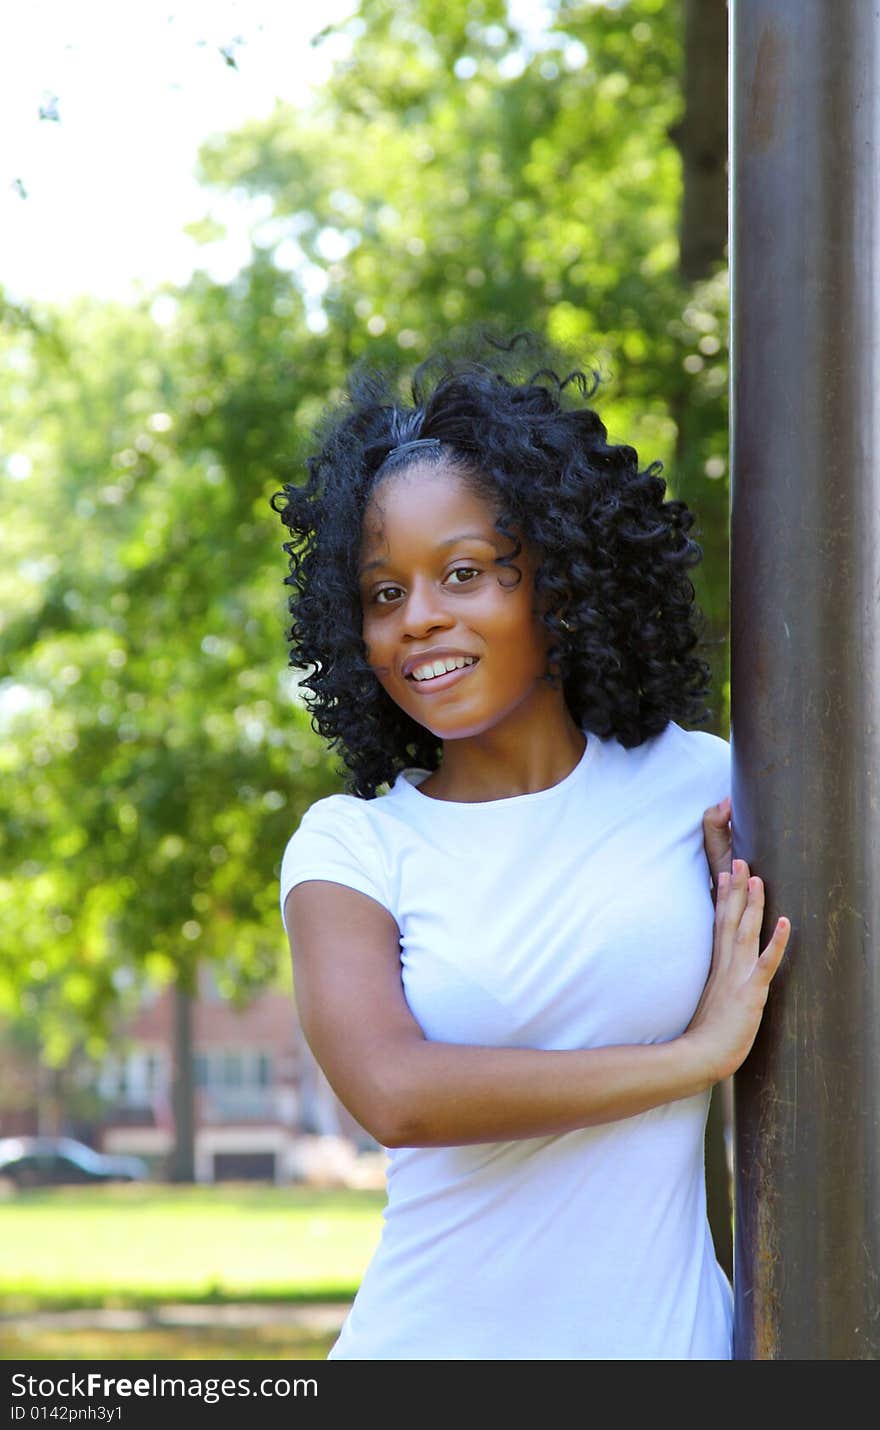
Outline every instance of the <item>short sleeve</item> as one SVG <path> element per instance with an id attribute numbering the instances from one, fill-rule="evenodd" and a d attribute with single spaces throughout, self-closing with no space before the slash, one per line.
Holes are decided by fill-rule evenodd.
<path id="1" fill-rule="evenodd" d="M 305 880 L 318 879 L 341 884 L 370 896 L 392 912 L 387 879 L 379 843 L 370 826 L 368 817 L 354 796 L 332 795 L 316 802 L 305 813 L 297 829 L 288 841 L 282 859 L 280 875 L 280 903 L 282 923 L 287 931 L 284 915 L 285 900 L 291 889 Z"/>

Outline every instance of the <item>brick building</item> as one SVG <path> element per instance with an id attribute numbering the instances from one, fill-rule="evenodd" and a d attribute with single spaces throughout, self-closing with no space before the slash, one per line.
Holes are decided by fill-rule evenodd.
<path id="1" fill-rule="evenodd" d="M 300 1177 L 318 1139 L 327 1147 L 342 1141 L 354 1152 L 378 1150 L 376 1142 L 349 1114 L 336 1097 L 307 1046 L 289 994 L 265 990 L 240 1012 L 218 993 L 209 970 L 204 970 L 192 1009 L 196 1128 L 195 1161 L 197 1180 L 206 1182 L 239 1177 L 256 1177 L 284 1181 Z M 120 1031 L 123 1054 L 106 1058 L 98 1073 L 97 1086 L 108 1109 L 99 1132 L 103 1151 L 137 1153 L 160 1170 L 167 1162 L 173 1139 L 171 1088 L 173 1057 L 174 994 L 168 987 L 143 1003 L 136 1014 Z"/>

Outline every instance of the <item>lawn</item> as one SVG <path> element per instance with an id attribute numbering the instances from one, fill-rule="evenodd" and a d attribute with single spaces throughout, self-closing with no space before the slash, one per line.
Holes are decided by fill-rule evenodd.
<path id="1" fill-rule="evenodd" d="M 0 1203 L 0 1313 L 7 1315 L 36 1309 L 83 1306 L 142 1307 L 168 1302 L 345 1301 L 353 1296 L 381 1232 L 382 1191 L 319 1190 L 240 1183 L 190 1187 L 137 1184 L 115 1187 L 67 1188 L 21 1193 Z"/>

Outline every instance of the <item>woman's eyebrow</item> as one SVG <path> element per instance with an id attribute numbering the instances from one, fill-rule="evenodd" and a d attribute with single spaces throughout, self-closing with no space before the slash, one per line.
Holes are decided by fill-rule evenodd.
<path id="1" fill-rule="evenodd" d="M 441 550 L 460 541 L 468 539 L 477 540 L 487 545 L 495 545 L 492 541 L 482 533 L 468 532 L 462 532 L 437 543 L 435 550 Z M 377 558 L 362 565 L 359 571 L 362 575 L 372 569 L 386 564 L 387 558 Z"/>

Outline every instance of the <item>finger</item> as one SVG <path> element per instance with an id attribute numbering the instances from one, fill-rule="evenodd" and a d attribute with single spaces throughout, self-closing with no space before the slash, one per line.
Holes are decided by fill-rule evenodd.
<path id="1" fill-rule="evenodd" d="M 717 856 L 710 859 L 710 869 L 714 886 L 717 890 L 722 874 L 729 880 L 731 872 L 731 860 L 730 843 L 728 839 L 725 850 Z"/>
<path id="2" fill-rule="evenodd" d="M 790 921 L 784 917 L 780 917 L 777 921 L 773 934 L 767 946 L 757 960 L 757 966 L 766 977 L 768 982 L 772 979 L 779 967 L 785 953 L 791 929 Z"/>
<path id="3" fill-rule="evenodd" d="M 741 916 L 737 933 L 737 942 L 741 945 L 756 945 L 764 915 L 764 893 L 762 881 L 755 876 L 748 880 L 746 888 L 746 905 Z M 757 957 L 757 946 L 754 951 Z"/>
<path id="4" fill-rule="evenodd" d="M 748 864 L 742 860 L 734 860 L 725 905 L 725 916 L 731 923 L 738 924 L 748 900 Z"/>
<path id="5" fill-rule="evenodd" d="M 731 875 L 727 872 L 719 872 L 715 898 L 715 922 L 719 925 L 724 921 L 727 899 L 730 888 Z"/>

